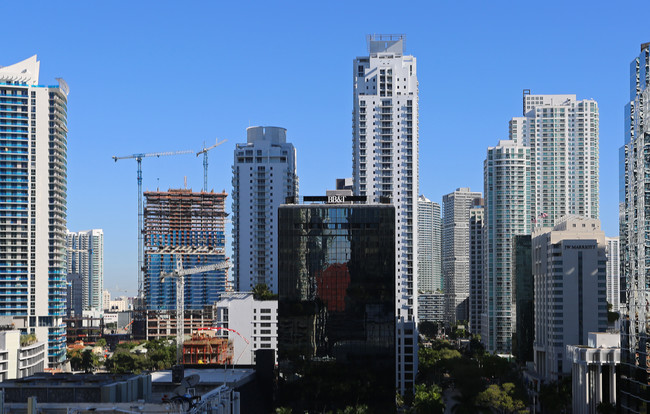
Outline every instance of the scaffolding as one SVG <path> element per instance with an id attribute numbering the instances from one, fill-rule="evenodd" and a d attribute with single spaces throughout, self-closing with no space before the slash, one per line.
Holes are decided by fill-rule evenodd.
<path id="1" fill-rule="evenodd" d="M 161 273 L 174 271 L 178 257 L 186 268 L 225 263 L 225 223 L 227 215 L 225 211 L 226 192 L 194 192 L 190 189 L 173 189 L 165 192 L 157 191 L 144 193 L 146 201 L 144 213 L 145 277 L 144 289 L 147 313 L 147 338 L 153 332 L 154 336 L 162 335 L 160 331 L 167 331 L 172 327 L 165 321 L 176 320 L 176 288 L 173 279 L 161 283 L 159 277 Z M 226 288 L 228 268 L 212 270 L 186 276 L 184 294 L 185 318 L 217 301 Z"/>
<path id="2" fill-rule="evenodd" d="M 210 364 L 229 365 L 233 363 L 233 343 L 226 338 L 216 337 L 207 333 L 195 333 L 191 338 L 183 343 L 182 364 Z"/>

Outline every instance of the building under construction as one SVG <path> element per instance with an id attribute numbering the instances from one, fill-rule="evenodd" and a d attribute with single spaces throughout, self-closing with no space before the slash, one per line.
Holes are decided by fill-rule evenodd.
<path id="1" fill-rule="evenodd" d="M 233 363 L 233 343 L 226 338 L 217 337 L 211 332 L 199 332 L 193 334 L 191 338 L 183 343 L 183 347 L 182 360 L 183 364 L 211 364 L 228 365 Z"/>
<path id="2" fill-rule="evenodd" d="M 161 272 L 171 272 L 176 268 L 177 260 L 181 258 L 184 269 L 221 263 L 225 261 L 225 207 L 226 193 L 202 192 L 193 192 L 187 189 L 176 189 L 165 192 L 144 192 L 145 201 L 144 214 L 144 294 L 147 317 L 147 338 L 150 332 L 155 336 L 161 334 L 158 325 L 163 322 L 169 327 L 170 318 L 176 318 L 176 282 L 173 278 L 160 282 Z M 228 268 L 188 275 L 184 277 L 184 305 L 186 314 L 202 312 L 206 305 L 211 305 L 219 299 L 221 293 L 225 292 Z"/>

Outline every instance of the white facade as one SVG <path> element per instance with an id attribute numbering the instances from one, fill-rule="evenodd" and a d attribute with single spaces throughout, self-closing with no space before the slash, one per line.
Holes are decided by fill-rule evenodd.
<path id="1" fill-rule="evenodd" d="M 219 336 L 228 338 L 233 341 L 234 354 L 233 359 L 235 365 L 250 365 L 255 364 L 255 351 L 259 349 L 272 349 L 276 351 L 276 364 L 277 362 L 277 318 L 278 300 L 255 300 L 252 293 L 244 292 L 231 292 L 222 295 L 220 300 L 215 304 L 216 310 L 215 326 L 234 330 L 238 333 L 219 329 Z"/>
<path id="2" fill-rule="evenodd" d="M 470 272 L 469 279 L 469 319 L 468 319 L 470 330 L 473 334 L 480 334 L 482 330 L 483 298 L 483 279 L 484 265 L 483 261 L 484 255 L 484 236 L 483 232 L 484 228 L 484 207 L 475 204 L 470 210 L 469 215 L 470 248 L 469 251 Z M 484 201 L 481 198 L 480 203 Z"/>
<path id="3" fill-rule="evenodd" d="M 591 99 L 577 100 L 575 95 L 531 95 L 529 90 L 525 90 L 523 98 L 523 116 L 511 118 L 509 129 L 510 141 L 527 149 L 530 159 L 530 172 L 523 178 L 529 181 L 516 182 L 516 187 L 525 187 L 521 192 L 512 185 L 515 181 L 494 181 L 493 187 L 500 186 L 503 202 L 507 210 L 508 197 L 523 195 L 529 197 L 527 219 L 533 227 L 552 226 L 564 216 L 575 215 L 597 219 L 599 215 L 599 113 L 597 103 Z M 487 350 L 509 353 L 512 329 L 504 318 L 514 319 L 511 302 L 512 290 L 510 257 L 498 254 L 495 249 L 502 247 L 511 250 L 511 234 L 529 234 L 530 228 L 523 229 L 529 225 L 516 224 L 502 211 L 491 213 L 486 202 L 487 232 L 487 279 L 486 294 L 499 293 L 503 300 L 497 299 L 494 310 L 488 309 L 488 329 L 494 329 L 494 336 L 487 337 Z"/>
<path id="4" fill-rule="evenodd" d="M 104 283 L 104 263 L 103 259 L 104 241 L 103 229 L 93 229 L 88 231 L 72 232 L 68 231 L 66 240 L 67 256 L 67 270 L 68 274 L 75 273 L 82 275 L 82 289 L 83 295 L 82 302 L 83 310 L 93 310 L 102 311 L 104 308 Z"/>
<path id="5" fill-rule="evenodd" d="M 510 353 L 513 326 L 515 322 L 515 311 L 512 301 L 512 241 L 514 235 L 529 234 L 531 229 L 530 208 L 530 177 L 531 161 L 529 148 L 512 140 L 500 141 L 496 147 L 489 147 L 484 165 L 485 217 L 484 226 L 485 242 L 483 294 L 482 340 L 489 352 Z"/>
<path id="6" fill-rule="evenodd" d="M 428 199 L 423 195 L 420 195 L 418 199 L 418 292 L 434 292 L 442 289 L 441 265 L 441 212 L 440 205 Z"/>
<path id="7" fill-rule="evenodd" d="M 468 306 L 470 290 L 470 210 L 477 200 L 481 200 L 481 192 L 471 192 L 469 188 L 459 188 L 455 191 L 443 196 L 442 241 L 442 270 L 444 281 L 444 292 L 446 296 L 446 320 L 452 324 L 460 320 L 468 321 Z"/>
<path id="8" fill-rule="evenodd" d="M 277 218 L 277 208 L 286 202 L 286 197 L 298 197 L 298 184 L 296 151 L 293 145 L 286 142 L 286 128 L 257 126 L 247 128 L 247 144 L 237 144 L 234 155 L 233 174 L 233 254 L 235 289 L 239 291 L 250 291 L 256 284 L 265 283 L 273 293 L 277 293 L 277 237 L 278 233 Z"/>
<path id="9" fill-rule="evenodd" d="M 378 203 L 381 197 L 389 197 L 396 208 L 396 274 L 397 358 L 397 388 L 402 394 L 407 389 L 413 389 L 417 368 L 417 307 L 418 269 L 417 200 L 419 184 L 418 149 L 418 131 L 419 113 L 417 68 L 415 56 L 404 55 L 405 35 L 370 35 L 368 39 L 368 56 L 358 57 L 354 60 L 353 73 L 353 175 L 355 195 L 367 196 L 370 203 Z"/>
<path id="10" fill-rule="evenodd" d="M 572 398 L 573 414 L 598 414 L 597 405 L 604 401 L 616 405 L 617 384 L 616 377 L 617 366 L 621 363 L 620 334 L 589 332 L 588 337 L 588 343 L 587 347 L 571 345 L 567 346 L 567 359 L 572 365 Z"/>
<path id="11" fill-rule="evenodd" d="M 104 304 L 105 311 L 107 308 L 108 310 L 110 306 L 111 296 L 110 291 L 106 290 L 104 290 L 102 294 L 103 299 L 102 303 Z"/>
<path id="12" fill-rule="evenodd" d="M 67 104 L 68 86 L 61 78 L 55 86 L 38 85 L 40 64 L 35 55 L 21 62 L 0 68 L 0 144 L 4 155 L 0 159 L 0 191 L 4 195 L 0 202 L 4 218 L 0 224 L 0 244 L 13 246 L 11 253 L 0 252 L 0 291 L 11 294 L 0 303 L 0 315 L 16 318 L 15 324 L 28 333 L 35 333 L 39 339 L 48 341 L 49 366 L 54 366 L 66 359 L 64 318 L 66 314 L 66 261 L 65 257 L 67 178 L 66 166 L 67 152 Z"/>
<path id="13" fill-rule="evenodd" d="M 577 100 L 575 95 L 535 95 L 525 94 L 523 98 L 524 116 L 512 118 L 510 122 L 510 139 L 531 147 L 531 216 L 535 221 L 537 226 L 553 226 L 558 219 L 568 215 L 575 215 L 598 219 L 599 215 L 599 114 L 597 102 L 591 99 Z"/>
<path id="14" fill-rule="evenodd" d="M 606 237 L 607 272 L 607 302 L 612 305 L 612 311 L 618 312 L 620 308 L 620 250 L 619 237 Z"/>
<path id="15" fill-rule="evenodd" d="M 9 379 L 23 378 L 44 371 L 47 363 L 47 342 L 42 340 L 21 346 L 21 332 L 17 330 L 10 330 L 6 331 L 0 331 L 0 382 Z"/>
<path id="16" fill-rule="evenodd" d="M 604 332 L 607 328 L 606 273 L 605 234 L 601 229 L 599 220 L 573 216 L 569 216 L 551 228 L 538 228 L 532 232 L 532 264 L 534 281 L 535 337 L 533 346 L 536 371 L 545 381 L 556 381 L 561 376 L 569 373 L 571 367 L 564 361 L 566 345 L 587 345 L 588 332 Z"/>

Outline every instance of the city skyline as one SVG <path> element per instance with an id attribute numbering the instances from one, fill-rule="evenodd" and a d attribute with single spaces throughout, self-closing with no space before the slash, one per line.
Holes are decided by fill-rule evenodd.
<path id="1" fill-rule="evenodd" d="M 532 89 L 533 94 L 571 93 L 598 101 L 600 112 L 600 216 L 607 236 L 618 235 L 618 170 L 617 149 L 623 144 L 623 110 L 629 78 L 627 63 L 650 34 L 626 23 L 629 16 L 612 5 L 609 10 L 582 8 L 580 3 L 567 5 L 567 13 L 577 13 L 578 17 L 561 35 L 577 37 L 582 47 L 554 42 L 560 35 L 541 29 L 563 20 L 549 11 L 538 10 L 534 17 L 523 19 L 531 10 L 519 4 L 502 17 L 500 8 L 480 5 L 468 9 L 452 5 L 421 5 L 421 16 L 413 16 L 411 21 L 397 24 L 373 10 L 366 21 L 323 37 L 321 29 L 330 14 L 346 11 L 339 19 L 342 27 L 354 20 L 356 5 L 324 12 L 321 22 L 306 18 L 316 6 L 298 7 L 291 23 L 270 32 L 271 16 L 279 16 L 280 11 L 262 3 L 253 10 L 212 8 L 199 6 L 180 11 L 174 6 L 131 5 L 133 13 L 123 17 L 120 7 L 97 5 L 75 8 L 43 6 L 34 17 L 36 29 L 7 44 L 0 65 L 7 66 L 37 54 L 43 63 L 40 77 L 48 82 L 60 75 L 71 85 L 68 153 L 68 228 L 105 228 L 105 288 L 117 292 L 116 285 L 134 295 L 137 260 L 137 199 L 134 161 L 113 162 L 110 157 L 142 152 L 199 150 L 203 142 L 212 142 L 216 136 L 230 141 L 210 153 L 210 183 L 213 190 L 231 192 L 231 156 L 235 143 L 243 141 L 245 127 L 255 125 L 281 125 L 289 130 L 300 159 L 301 194 L 322 194 L 335 177 L 350 177 L 350 75 L 353 59 L 362 53 L 365 34 L 378 32 L 407 34 L 406 53 L 418 56 L 420 97 L 420 193 L 439 203 L 442 196 L 458 187 L 482 188 L 482 164 L 485 148 L 508 137 L 505 121 L 520 110 L 522 89 Z M 202 185 L 202 160 L 191 155 L 143 160 L 144 190 L 184 188 L 184 177 L 188 176 L 188 187 L 198 191 Z M 490 107 L 472 114 L 476 127 L 465 127 L 463 106 L 469 97 Z M 280 64 L 297 51 L 305 52 L 300 61 L 315 71 L 287 71 Z M 319 99 L 305 96 L 303 87 L 327 75 L 327 88 L 320 88 Z M 526 46 L 535 39 L 535 64 L 511 51 Z M 215 47 L 225 32 L 238 41 L 223 53 Z M 468 53 L 482 62 L 478 69 L 459 63 Z M 209 24 L 217 13 L 234 16 L 224 20 L 219 31 Z M 167 23 L 174 16 L 183 21 L 179 32 L 169 31 Z M 184 110 L 174 103 L 188 98 L 192 103 Z M 8 30 L 19 30 L 18 21 L 7 22 Z M 55 22 L 64 17 L 73 24 L 61 27 Z M 583 33 L 585 28 L 601 26 L 606 30 Z M 313 129 L 313 123 L 326 117 L 329 122 Z M 336 53 L 323 52 L 330 44 L 337 44 Z M 225 65 L 219 56 L 227 56 L 232 64 Z M 49 31 L 56 31 L 60 36 L 43 37 Z M 146 14 L 152 17 L 146 21 L 136 17 Z M 179 86 L 159 88 L 164 82 Z M 239 15 L 252 22 L 244 26 Z M 456 159 L 462 153 L 463 163 Z"/>

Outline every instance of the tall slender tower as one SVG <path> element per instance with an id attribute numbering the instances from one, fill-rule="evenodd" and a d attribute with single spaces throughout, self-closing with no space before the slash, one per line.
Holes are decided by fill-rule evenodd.
<path id="1" fill-rule="evenodd" d="M 607 272 L 607 302 L 612 305 L 612 311 L 616 312 L 620 311 L 620 241 L 619 237 L 606 237 Z"/>
<path id="2" fill-rule="evenodd" d="M 576 215 L 595 219 L 599 219 L 599 114 L 597 102 L 591 99 L 577 100 L 575 95 L 533 95 L 526 89 L 523 96 L 524 113 L 522 117 L 514 117 L 510 122 L 510 139 L 531 147 L 531 215 L 535 222 L 536 227 L 544 226 L 551 227 L 561 218 L 568 215 Z"/>
<path id="3" fill-rule="evenodd" d="M 40 63 L 35 55 L 23 61 L 0 69 L 0 192 L 4 195 L 0 200 L 0 244 L 7 246 L 0 254 L 0 292 L 4 293 L 0 307 L 0 319 L 13 324 L 24 333 L 35 333 L 39 341 L 48 341 L 48 367 L 54 367 L 66 358 L 66 333 L 63 318 L 66 314 L 66 243 L 67 152 L 67 104 L 68 86 L 61 78 L 55 86 L 38 85 Z"/>
<path id="4" fill-rule="evenodd" d="M 480 334 L 482 330 L 481 326 L 483 309 L 483 276 L 484 268 L 483 263 L 484 251 L 483 246 L 484 238 L 483 234 L 484 224 L 484 206 L 483 199 L 479 199 L 474 202 L 469 212 L 469 315 L 469 320 L 470 331 L 474 334 Z"/>
<path id="5" fill-rule="evenodd" d="M 297 173 L 297 162 L 296 151 L 293 144 L 287 142 L 285 128 L 256 126 L 247 128 L 247 144 L 237 144 L 234 155 L 233 172 L 233 253 L 235 288 L 239 291 L 251 291 L 255 285 L 265 283 L 273 293 L 278 293 L 278 264 L 277 257 L 278 235 L 277 212 L 279 206 L 285 203 L 288 197 L 297 197 L 299 184 Z"/>
<path id="6" fill-rule="evenodd" d="M 531 198 L 530 179 L 531 161 L 530 148 L 512 140 L 500 141 L 497 146 L 488 148 L 484 164 L 485 218 L 484 224 L 485 244 L 484 248 L 483 317 L 481 322 L 482 340 L 490 352 L 497 352 L 509 353 L 511 349 L 512 329 L 515 315 L 512 304 L 512 243 L 515 235 L 531 234 Z"/>
<path id="7" fill-rule="evenodd" d="M 67 232 L 67 238 L 66 242 L 67 250 L 67 270 L 68 274 L 81 274 L 81 289 L 82 293 L 81 304 L 83 310 L 95 310 L 100 312 L 104 310 L 103 295 L 104 279 L 103 281 L 104 267 L 103 256 L 104 238 L 102 229 L 93 229 L 93 230 L 74 232 Z"/>
<path id="8" fill-rule="evenodd" d="M 441 270 L 441 210 L 439 204 L 428 199 L 424 195 L 419 195 L 418 201 L 418 291 L 423 292 L 433 292 L 442 289 Z"/>
<path id="9" fill-rule="evenodd" d="M 650 380 L 650 313 L 648 306 L 650 291 L 650 248 L 647 243 L 650 238 L 650 161 L 647 148 L 650 143 L 650 129 L 645 119 L 648 115 L 648 104 L 650 100 L 650 43 L 643 43 L 639 55 L 630 64 L 630 96 L 625 108 L 625 117 L 624 144 L 621 150 L 621 198 L 622 210 L 620 220 L 620 244 L 622 269 L 625 279 L 627 313 L 621 333 L 621 359 L 622 363 L 619 404 L 623 412 L 635 413 L 648 411 L 650 407 L 646 385 Z"/>
<path id="10" fill-rule="evenodd" d="M 417 368 L 417 306 L 418 268 L 417 201 L 419 180 L 418 155 L 418 87 L 416 58 L 404 53 L 405 35 L 369 35 L 368 40 L 368 56 L 355 58 L 353 66 L 353 178 L 355 195 L 367 196 L 370 202 L 378 203 L 381 197 L 389 197 L 396 208 L 396 266 L 397 368 L 397 387 L 400 392 L 413 389 Z"/>
<path id="11" fill-rule="evenodd" d="M 453 323 L 460 320 L 468 320 L 470 285 L 470 210 L 482 196 L 480 192 L 471 192 L 469 188 L 459 188 L 455 191 L 443 196 L 442 255 L 442 266 L 444 281 L 444 290 L 446 297 L 446 317 L 448 322 Z"/>

